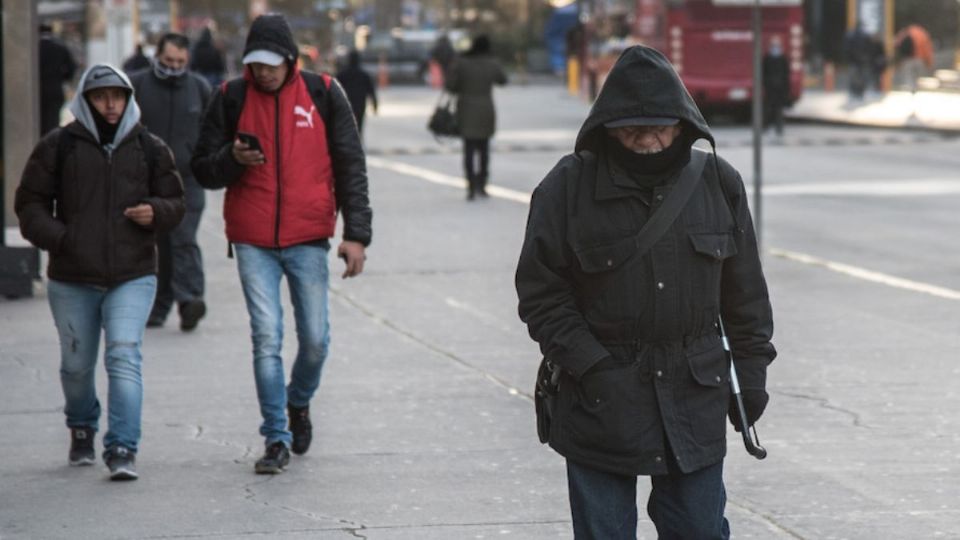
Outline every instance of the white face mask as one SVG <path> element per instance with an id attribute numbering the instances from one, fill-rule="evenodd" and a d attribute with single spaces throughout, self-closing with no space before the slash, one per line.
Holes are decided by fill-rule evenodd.
<path id="1" fill-rule="evenodd" d="M 186 67 L 178 69 L 170 68 L 157 60 L 153 60 L 153 67 L 155 75 L 160 79 L 177 78 L 183 76 L 187 71 Z"/>

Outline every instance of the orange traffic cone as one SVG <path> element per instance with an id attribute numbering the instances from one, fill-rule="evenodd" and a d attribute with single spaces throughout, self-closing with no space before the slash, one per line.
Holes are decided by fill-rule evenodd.
<path id="1" fill-rule="evenodd" d="M 382 53 L 379 57 L 378 66 L 378 88 L 386 88 L 389 84 L 389 77 L 386 59 L 386 55 Z"/>

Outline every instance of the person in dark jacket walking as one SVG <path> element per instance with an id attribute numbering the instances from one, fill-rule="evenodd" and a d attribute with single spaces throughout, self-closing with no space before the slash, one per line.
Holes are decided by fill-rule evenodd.
<path id="1" fill-rule="evenodd" d="M 558 370 L 557 394 L 547 436 L 550 446 L 566 458 L 573 526 L 576 539 L 635 539 L 637 521 L 636 476 L 651 476 L 652 487 L 646 509 L 661 538 L 728 539 L 722 467 L 726 450 L 725 425 L 731 397 L 727 360 L 715 325 L 721 315 L 733 348 L 750 425 L 760 417 L 768 400 L 765 385 L 767 366 L 774 358 L 772 313 L 743 183 L 737 171 L 723 159 L 691 146 L 697 138 L 716 144 L 700 112 L 667 59 L 653 48 L 634 46 L 625 50 L 613 67 L 576 140 L 575 153 L 562 158 L 533 192 L 525 238 L 516 273 L 519 313 L 552 369 Z M 659 235 L 644 226 L 658 220 Z"/>
<path id="2" fill-rule="evenodd" d="M 784 119 L 783 110 L 789 102 L 790 90 L 790 69 L 789 62 L 784 53 L 781 36 L 772 36 L 767 53 L 764 56 L 762 65 L 765 113 L 764 127 L 768 127 L 771 123 L 775 128 L 777 135 L 783 135 Z"/>
<path id="3" fill-rule="evenodd" d="M 227 238 L 235 248 L 240 278 L 250 318 L 253 346 L 253 365 L 262 420 L 260 432 L 265 438 L 266 452 L 254 465 L 258 474 L 279 474 L 289 463 L 289 453 L 305 454 L 313 438 L 308 406 L 318 387 L 329 344 L 328 294 L 329 280 L 327 257 L 339 210 L 343 215 L 343 238 L 336 252 L 347 263 L 343 278 L 359 275 L 364 268 L 365 248 L 370 243 L 372 213 L 369 205 L 364 152 L 347 97 L 334 78 L 301 71 L 296 64 L 298 49 L 286 19 L 277 13 L 257 17 L 248 34 L 242 61 L 247 67 L 242 79 L 230 81 L 215 93 L 208 106 L 192 166 L 196 179 L 207 188 L 227 188 L 224 207 Z M 286 276 L 295 313 L 298 352 L 286 388 L 281 349 L 283 333 L 280 281 Z M 242 104 L 233 99 L 230 88 L 244 88 Z M 247 143 L 256 139 L 258 148 Z"/>
<path id="4" fill-rule="evenodd" d="M 49 25 L 44 24 L 39 26 L 40 38 L 38 52 L 40 71 L 41 136 L 60 125 L 60 116 L 65 100 L 63 85 L 73 77 L 77 67 L 75 60 L 66 45 L 54 36 Z"/>
<path id="5" fill-rule="evenodd" d="M 95 387 L 95 369 L 102 328 L 105 342 L 104 362 L 108 376 L 108 430 L 103 439 L 104 458 L 113 480 L 136 479 L 135 458 L 140 437 L 142 390 L 140 346 L 156 287 L 155 232 L 173 229 L 184 213 L 182 185 L 170 151 L 160 139 L 148 133 L 139 122 L 140 109 L 132 98 L 132 85 L 119 69 L 101 63 L 86 70 L 69 109 L 77 120 L 44 136 L 34 149 L 24 169 L 14 202 L 23 237 L 49 253 L 48 298 L 60 341 L 61 357 L 60 378 L 66 402 L 64 410 L 71 435 L 70 465 L 91 465 L 95 462 L 94 441 L 101 410 Z"/>
<path id="6" fill-rule="evenodd" d="M 360 62 L 360 55 L 358 51 L 352 49 L 348 55 L 348 61 L 347 66 L 338 72 L 336 76 L 346 94 L 356 120 L 359 132 L 362 136 L 364 119 L 368 98 L 375 114 L 377 112 L 378 104 L 376 89 L 372 76 L 362 69 Z"/>
<path id="7" fill-rule="evenodd" d="M 493 98 L 493 85 L 505 85 L 507 81 L 506 74 L 498 62 L 490 53 L 490 41 L 484 34 L 474 38 L 470 49 L 461 57 L 455 61 L 446 75 L 445 88 L 457 96 L 457 120 L 463 142 L 463 154 L 465 174 L 467 179 L 467 200 L 473 200 L 476 196 L 487 197 L 486 186 L 489 174 L 489 142 L 495 132 L 496 124 L 496 116 Z"/>
<path id="8" fill-rule="evenodd" d="M 204 28 L 191 53 L 190 69 L 198 73 L 205 78 L 212 87 L 218 87 L 223 80 L 226 70 L 226 65 L 223 53 L 214 42 L 212 32 L 210 28 Z"/>
<path id="9" fill-rule="evenodd" d="M 123 62 L 122 68 L 127 75 L 130 76 L 140 70 L 150 67 L 151 65 L 150 59 L 146 56 L 143 50 L 143 45 L 138 43 L 135 47 L 134 53 Z"/>
<path id="10" fill-rule="evenodd" d="M 195 179 L 190 169 L 190 159 L 198 138 L 202 113 L 211 93 L 207 80 L 186 69 L 189 59 L 189 40 L 181 34 L 169 33 L 161 37 L 151 69 L 138 71 L 130 77 L 142 112 L 142 122 L 154 134 L 162 138 L 173 150 L 177 167 L 181 174 L 186 194 L 186 214 L 180 224 L 170 232 L 158 234 L 159 267 L 157 293 L 147 327 L 162 327 L 174 303 L 178 306 L 181 331 L 193 331 L 206 312 L 204 297 L 204 275 L 201 250 L 197 241 L 197 233 L 205 203 L 204 190 Z"/>

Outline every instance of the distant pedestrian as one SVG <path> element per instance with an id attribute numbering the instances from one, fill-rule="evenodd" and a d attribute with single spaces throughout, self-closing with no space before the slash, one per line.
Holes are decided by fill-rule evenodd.
<path id="1" fill-rule="evenodd" d="M 780 36 L 772 36 L 769 47 L 764 57 L 762 66 L 765 113 L 764 127 L 768 127 L 772 124 L 775 128 L 777 135 L 782 135 L 784 128 L 784 117 L 783 110 L 789 102 L 790 94 L 790 67 L 789 62 L 784 53 Z"/>
<path id="2" fill-rule="evenodd" d="M 774 358 L 772 312 L 743 181 L 734 167 L 716 155 L 714 137 L 672 65 L 655 49 L 636 45 L 625 50 L 614 65 L 578 135 L 574 154 L 563 157 L 533 192 L 524 241 L 516 271 L 519 314 L 545 357 L 537 385 L 554 396 L 548 406 L 537 391 L 538 435 L 565 458 L 574 535 L 577 540 L 636 540 L 638 476 L 650 476 L 652 487 L 645 508 L 661 539 L 727 539 L 730 535 L 723 478 L 727 418 L 731 405 L 729 365 L 716 325 L 721 314 L 734 352 L 749 427 L 761 416 L 769 398 L 765 389 L 767 366 Z M 715 149 L 711 153 L 691 146 L 703 138 Z"/>
<path id="3" fill-rule="evenodd" d="M 151 65 L 150 59 L 144 53 L 142 44 L 137 44 L 134 53 L 124 61 L 122 67 L 125 73 L 129 76 L 135 72 L 150 67 Z"/>
<path id="4" fill-rule="evenodd" d="M 40 131 L 42 135 L 59 126 L 61 111 L 65 101 L 64 84 L 72 79 L 77 66 L 72 54 L 64 43 L 53 35 L 52 27 L 43 23 L 39 28 L 40 36 L 39 46 L 40 96 L 41 118 Z"/>
<path id="5" fill-rule="evenodd" d="M 367 107 L 368 98 L 375 114 L 378 109 L 378 101 L 373 77 L 362 68 L 360 62 L 360 53 L 356 50 L 351 50 L 348 55 L 347 66 L 339 71 L 336 76 L 346 94 L 357 123 L 358 129 L 362 136 L 366 107 Z"/>
<path id="6" fill-rule="evenodd" d="M 476 196 L 487 197 L 486 187 L 489 175 L 489 143 L 496 130 L 496 114 L 493 96 L 493 85 L 506 85 L 507 77 L 502 67 L 491 53 L 491 46 L 488 36 L 480 35 L 475 37 L 469 50 L 451 65 L 444 88 L 457 96 L 457 120 L 463 142 L 463 152 L 464 168 L 467 181 L 467 200 L 473 200 Z"/>
<path id="7" fill-rule="evenodd" d="M 909 25 L 898 32 L 894 39 L 896 55 L 901 83 L 913 92 L 917 92 L 919 79 L 929 73 L 933 69 L 934 54 L 933 45 L 929 35 L 920 25 Z"/>
<path id="8" fill-rule="evenodd" d="M 196 72 L 205 78 L 212 88 L 217 88 L 224 79 L 226 72 L 226 65 L 223 53 L 214 41 L 212 30 L 208 28 L 204 28 L 190 55 L 190 69 Z"/>
<path id="9" fill-rule="evenodd" d="M 308 406 L 318 387 L 329 344 L 328 292 L 329 278 L 327 258 L 339 211 L 343 216 L 343 238 L 336 252 L 346 263 L 345 279 L 363 272 L 366 246 L 371 242 L 371 212 L 369 205 L 364 152 L 347 97 L 339 84 L 329 76 L 302 71 L 297 64 L 298 48 L 286 19 L 280 14 L 266 14 L 255 19 L 248 33 L 243 58 L 246 69 L 243 77 L 226 82 L 210 101 L 191 166 L 199 182 L 209 189 L 227 188 L 224 206 L 227 238 L 235 248 L 239 273 L 249 315 L 253 345 L 253 366 L 262 420 L 260 433 L 265 439 L 265 454 L 254 464 L 257 474 L 278 474 L 288 465 L 291 450 L 297 455 L 306 453 L 313 438 Z M 285 276 L 288 282 L 295 318 L 298 352 L 286 387 L 281 349 L 284 330 L 279 282 Z"/>
<path id="10" fill-rule="evenodd" d="M 184 210 L 182 185 L 170 150 L 139 123 L 140 109 L 132 98 L 132 86 L 123 72 L 107 64 L 97 64 L 85 71 L 69 109 L 77 120 L 44 136 L 34 149 L 26 165 L 15 197 L 15 208 L 24 238 L 49 253 L 48 296 L 61 347 L 60 379 L 65 398 L 64 414 L 71 434 L 70 465 L 91 465 L 95 462 L 94 439 L 101 411 L 94 380 L 102 328 L 105 343 L 104 362 L 108 376 L 108 430 L 103 439 L 103 457 L 114 481 L 138 478 L 135 462 L 140 436 L 142 395 L 141 344 L 156 285 L 155 232 L 170 230 L 181 220 Z"/>
<path id="11" fill-rule="evenodd" d="M 869 39 L 858 23 L 855 28 L 848 32 L 844 39 L 844 45 L 843 50 L 848 68 L 850 97 L 857 100 L 862 99 L 871 75 L 871 48 Z"/>
<path id="12" fill-rule="evenodd" d="M 436 63 L 440 68 L 444 81 L 448 71 L 456 58 L 456 52 L 448 35 L 444 33 L 437 38 L 430 52 L 430 60 Z"/>
<path id="13" fill-rule="evenodd" d="M 173 150 L 177 167 L 181 174 L 186 195 L 186 214 L 180 224 L 171 231 L 157 234 L 159 262 L 157 293 L 147 327 L 162 327 L 175 302 L 178 307 L 181 331 L 193 331 L 206 312 L 204 297 L 204 273 L 197 233 L 205 203 L 204 189 L 195 179 L 190 169 L 190 159 L 199 136 L 202 113 L 211 93 L 210 85 L 200 76 L 187 70 L 189 59 L 189 40 L 182 34 L 168 33 L 160 38 L 151 68 L 135 72 L 131 78 L 137 100 L 142 110 L 142 122 L 152 133 L 162 138 Z"/>

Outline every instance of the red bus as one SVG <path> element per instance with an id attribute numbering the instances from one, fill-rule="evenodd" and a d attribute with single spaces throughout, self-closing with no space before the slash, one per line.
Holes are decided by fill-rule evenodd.
<path id="1" fill-rule="evenodd" d="M 752 99 L 753 75 L 753 44 L 752 17 L 754 0 L 666 0 L 663 15 L 662 40 L 659 44 L 676 68 L 692 96 L 701 108 L 746 108 Z M 764 53 L 773 35 L 779 35 L 791 67 L 790 104 L 799 99 L 802 90 L 804 70 L 803 61 L 803 9 L 801 0 L 761 0 L 762 26 L 762 38 Z M 649 0 L 638 0 L 638 4 L 649 4 Z"/>

